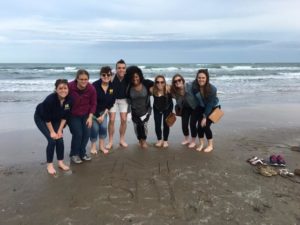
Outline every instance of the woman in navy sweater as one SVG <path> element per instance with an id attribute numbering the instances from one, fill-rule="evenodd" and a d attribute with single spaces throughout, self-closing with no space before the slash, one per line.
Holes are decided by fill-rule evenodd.
<path id="1" fill-rule="evenodd" d="M 64 79 L 58 79 L 55 83 L 55 92 L 46 97 L 44 101 L 37 106 L 34 116 L 34 120 L 38 128 L 46 138 L 48 142 L 46 150 L 47 160 L 47 170 L 49 174 L 54 175 L 56 171 L 53 165 L 54 149 L 56 148 L 57 159 L 59 168 L 65 171 L 69 170 L 69 167 L 63 163 L 64 155 L 63 128 L 65 127 L 67 118 L 69 116 L 72 105 L 71 98 L 67 95 L 69 94 L 68 81 Z"/>
<path id="2" fill-rule="evenodd" d="M 91 154 L 97 154 L 96 143 L 98 135 L 99 137 L 99 150 L 106 154 L 110 151 L 105 148 L 104 142 L 107 135 L 107 115 L 109 111 L 113 106 L 115 102 L 115 98 L 113 92 L 113 86 L 111 80 L 111 76 L 112 74 L 110 66 L 106 66 L 101 68 L 100 73 L 100 79 L 94 82 L 93 85 L 97 93 L 97 104 L 96 111 L 93 118 L 93 122 L 90 139 L 91 141 Z"/>

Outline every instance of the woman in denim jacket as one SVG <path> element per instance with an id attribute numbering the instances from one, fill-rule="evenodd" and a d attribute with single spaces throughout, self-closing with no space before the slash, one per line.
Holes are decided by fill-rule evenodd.
<path id="1" fill-rule="evenodd" d="M 200 116 L 198 124 L 198 135 L 200 144 L 196 151 L 212 152 L 213 148 L 213 137 L 212 132 L 210 128 L 212 122 L 209 118 L 209 116 L 212 112 L 214 108 L 218 106 L 217 88 L 211 84 L 210 85 L 209 78 L 209 74 L 207 69 L 200 69 L 197 73 L 196 78 L 193 83 L 193 92 L 200 106 Z M 204 148 L 204 133 L 208 141 L 208 144 L 206 148 Z"/>

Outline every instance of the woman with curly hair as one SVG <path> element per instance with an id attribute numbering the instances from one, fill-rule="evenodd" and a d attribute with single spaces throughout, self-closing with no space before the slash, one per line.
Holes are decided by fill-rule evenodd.
<path id="1" fill-rule="evenodd" d="M 151 96 L 150 89 L 153 85 L 153 81 L 144 78 L 143 74 L 141 69 L 136 66 L 129 66 L 126 71 L 126 78 L 129 84 L 126 92 L 127 98 L 129 104 L 131 109 L 132 119 L 134 126 L 134 128 L 140 147 L 144 148 L 148 147 L 146 140 L 148 131 L 148 121 L 150 117 L 151 113 L 150 96 Z"/>

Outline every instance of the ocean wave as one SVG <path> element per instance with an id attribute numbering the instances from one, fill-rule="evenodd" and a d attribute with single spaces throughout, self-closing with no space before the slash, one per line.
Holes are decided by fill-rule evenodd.
<path id="1" fill-rule="evenodd" d="M 287 73 L 283 76 L 275 75 L 255 75 L 257 76 L 249 75 L 238 75 L 232 76 L 228 75 L 220 76 L 215 76 L 214 79 L 219 80 L 271 80 L 269 79 L 278 80 L 296 79 L 300 79 L 300 73 Z"/>
<path id="2" fill-rule="evenodd" d="M 283 71 L 281 70 L 292 71 L 299 70 L 300 72 L 300 67 L 288 67 L 284 66 L 276 67 L 272 67 L 268 66 L 264 67 L 252 66 L 247 65 L 243 66 L 228 66 L 222 65 L 224 66 L 220 66 L 220 69 L 230 71 L 247 71 L 251 70 L 266 71 Z"/>

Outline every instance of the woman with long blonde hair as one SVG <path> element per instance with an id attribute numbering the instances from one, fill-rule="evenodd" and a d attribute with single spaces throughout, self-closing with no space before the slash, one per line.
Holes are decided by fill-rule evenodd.
<path id="1" fill-rule="evenodd" d="M 162 75 L 157 75 L 154 81 L 154 85 L 150 90 L 154 98 L 153 107 L 155 126 L 155 130 L 157 138 L 157 141 L 155 145 L 157 147 L 164 147 L 164 148 L 168 147 L 168 139 L 170 131 L 169 127 L 166 122 L 166 119 L 168 116 L 173 110 L 173 104 L 172 97 L 170 93 L 170 87 L 166 84 L 166 80 L 164 76 Z M 161 128 L 162 126 L 162 120 L 163 122 L 163 132 Z M 162 137 L 162 132 L 163 134 L 163 140 Z"/>

